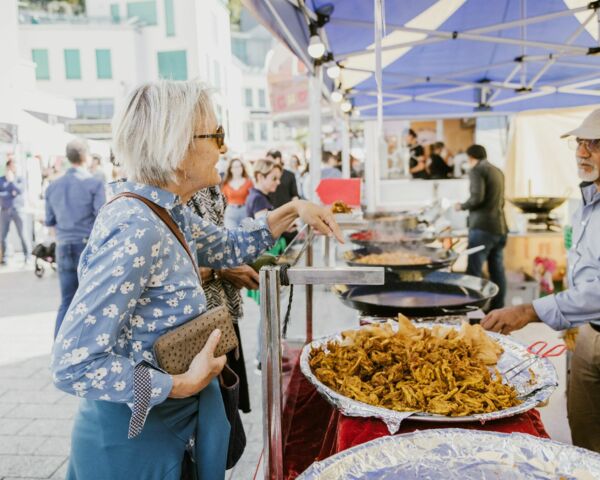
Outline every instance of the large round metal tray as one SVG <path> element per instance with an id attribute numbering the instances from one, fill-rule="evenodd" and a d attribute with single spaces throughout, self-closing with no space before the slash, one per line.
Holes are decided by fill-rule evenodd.
<path id="1" fill-rule="evenodd" d="M 584 449 L 524 434 L 512 434 L 460 429 L 433 429 L 400 435 L 382 437 L 346 450 L 323 461 L 315 463 L 299 476 L 298 480 L 402 479 L 407 480 L 439 479 L 450 480 L 546 480 L 564 479 L 592 480 L 600 477 L 600 455 Z"/>
<path id="2" fill-rule="evenodd" d="M 414 248 L 381 248 L 372 246 L 370 247 L 363 247 L 349 251 L 344 252 L 344 259 L 349 266 L 370 267 L 383 267 L 390 271 L 431 271 L 449 267 L 455 262 L 458 257 L 457 253 L 451 250 L 439 249 L 434 249 L 422 246 Z M 403 264 L 399 265 L 364 263 L 358 261 L 366 255 L 393 251 L 398 250 L 405 252 L 426 257 L 431 261 L 421 264 Z"/>
<path id="3" fill-rule="evenodd" d="M 331 341 L 338 341 L 342 339 L 340 333 L 318 339 L 304 346 L 300 359 L 301 371 L 323 397 L 344 414 L 348 416 L 379 418 L 385 423 L 391 433 L 397 432 L 402 421 L 411 418 L 418 421 L 435 422 L 482 422 L 509 417 L 526 412 L 548 399 L 558 384 L 558 377 L 555 369 L 547 358 L 541 358 L 527 352 L 526 347 L 507 336 L 490 332 L 487 333 L 503 347 L 504 351 L 498 362 L 497 367 L 500 372 L 505 371 L 527 358 L 534 358 L 535 362 L 531 365 L 530 370 L 526 370 L 510 381 L 517 391 L 522 402 L 520 405 L 489 413 L 457 417 L 445 416 L 423 412 L 403 412 L 375 406 L 351 399 L 337 392 L 323 384 L 313 373 L 309 364 L 309 357 L 312 348 L 324 346 Z M 457 329 L 461 326 L 442 323 L 422 322 L 415 325 L 419 328 L 431 328 L 435 325 L 442 325 Z M 369 327 L 364 326 L 353 330 L 358 330 Z M 531 372 L 536 377 L 532 379 Z M 397 329 L 397 324 L 392 327 Z"/>

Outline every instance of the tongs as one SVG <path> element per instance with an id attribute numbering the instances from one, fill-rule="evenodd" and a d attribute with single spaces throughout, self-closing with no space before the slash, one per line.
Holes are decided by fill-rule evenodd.
<path id="1" fill-rule="evenodd" d="M 293 247 L 303 241 L 304 242 L 301 247 L 298 253 L 289 264 L 293 267 L 303 255 L 305 251 L 308 246 L 312 241 L 314 234 L 314 230 L 310 228 L 308 224 L 305 224 L 297 233 L 293 240 L 287 246 L 284 251 L 278 258 L 287 258 L 289 253 L 292 253 Z"/>
<path id="2" fill-rule="evenodd" d="M 556 357 L 562 355 L 567 348 L 566 344 L 559 344 L 549 347 L 547 342 L 543 341 L 536 341 L 527 348 L 527 351 L 534 356 L 526 358 L 520 362 L 500 374 L 508 381 L 516 377 L 521 373 L 529 368 L 537 361 L 537 357 L 545 358 L 550 357 Z"/>

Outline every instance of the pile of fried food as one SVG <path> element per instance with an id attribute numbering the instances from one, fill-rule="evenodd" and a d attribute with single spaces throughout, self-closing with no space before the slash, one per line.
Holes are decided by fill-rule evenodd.
<path id="1" fill-rule="evenodd" d="M 368 254 L 363 256 L 356 260 L 357 263 L 376 265 L 388 265 L 393 266 L 416 265 L 426 265 L 431 263 L 431 259 L 425 256 L 405 251 L 399 250 L 398 251 Z"/>
<path id="2" fill-rule="evenodd" d="M 337 201 L 332 204 L 331 208 L 331 212 L 335 214 L 343 214 L 352 213 L 352 208 L 348 206 L 345 202 L 341 201 Z"/>
<path id="3" fill-rule="evenodd" d="M 465 322 L 459 330 L 444 326 L 435 326 L 431 328 L 417 328 L 406 317 L 399 315 L 399 327 L 396 332 L 389 323 L 373 325 L 356 330 L 343 332 L 341 342 L 330 341 L 326 347 L 313 348 L 310 357 L 310 366 L 315 375 L 323 384 L 347 397 L 375 406 L 400 411 L 416 411 L 449 416 L 465 416 L 473 414 L 493 412 L 520 404 L 516 390 L 510 385 L 503 384 L 501 376 L 497 369 L 490 370 L 497 362 L 503 350 L 478 324 L 472 326 Z"/>

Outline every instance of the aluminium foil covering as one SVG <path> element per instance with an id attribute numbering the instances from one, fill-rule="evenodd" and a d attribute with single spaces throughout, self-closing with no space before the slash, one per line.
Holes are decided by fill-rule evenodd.
<path id="1" fill-rule="evenodd" d="M 515 433 L 511 434 L 460 429 L 433 429 L 392 436 L 382 437 L 351 448 L 310 466 L 296 480 L 389 480 L 393 479 L 414 480 L 591 480 L 600 478 L 600 454 L 588 450 L 525 434 Z"/>
<path id="2" fill-rule="evenodd" d="M 494 333 L 486 332 L 503 347 L 504 351 L 497 364 L 498 371 L 503 372 L 516 365 L 525 359 L 534 359 L 533 364 L 510 381 L 519 394 L 522 404 L 494 412 L 453 417 L 416 411 L 408 412 L 397 411 L 368 404 L 347 397 L 322 384 L 312 371 L 309 364 L 310 353 L 313 348 L 325 346 L 331 341 L 342 341 L 341 334 L 330 335 L 316 340 L 304 346 L 300 359 L 301 371 L 323 397 L 345 415 L 359 417 L 373 417 L 382 420 L 387 426 L 390 433 L 394 435 L 399 429 L 402 421 L 409 417 L 419 421 L 440 422 L 484 422 L 513 416 L 527 411 L 548 400 L 558 384 L 558 378 L 555 368 L 548 359 L 535 356 L 527 351 L 527 347 L 508 336 Z M 430 328 L 437 324 L 460 330 L 460 325 L 441 323 L 422 322 L 414 324 L 419 328 Z M 393 328 L 397 329 L 397 324 L 392 321 Z M 353 330 L 369 327 L 365 326 Z"/>

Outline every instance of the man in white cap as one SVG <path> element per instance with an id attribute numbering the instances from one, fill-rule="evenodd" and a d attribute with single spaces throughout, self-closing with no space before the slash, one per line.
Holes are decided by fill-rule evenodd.
<path id="1" fill-rule="evenodd" d="M 536 300 L 530 304 L 491 311 L 482 321 L 482 326 L 487 329 L 505 334 L 520 329 L 531 322 L 542 321 L 557 331 L 580 326 L 571 365 L 568 390 L 568 417 L 574 444 L 600 453 L 600 108 L 588 115 L 579 127 L 567 133 L 561 137 L 574 137 L 578 175 L 587 185 L 582 188 L 583 203 L 573 216 L 572 246 L 568 252 L 568 289 Z"/>

